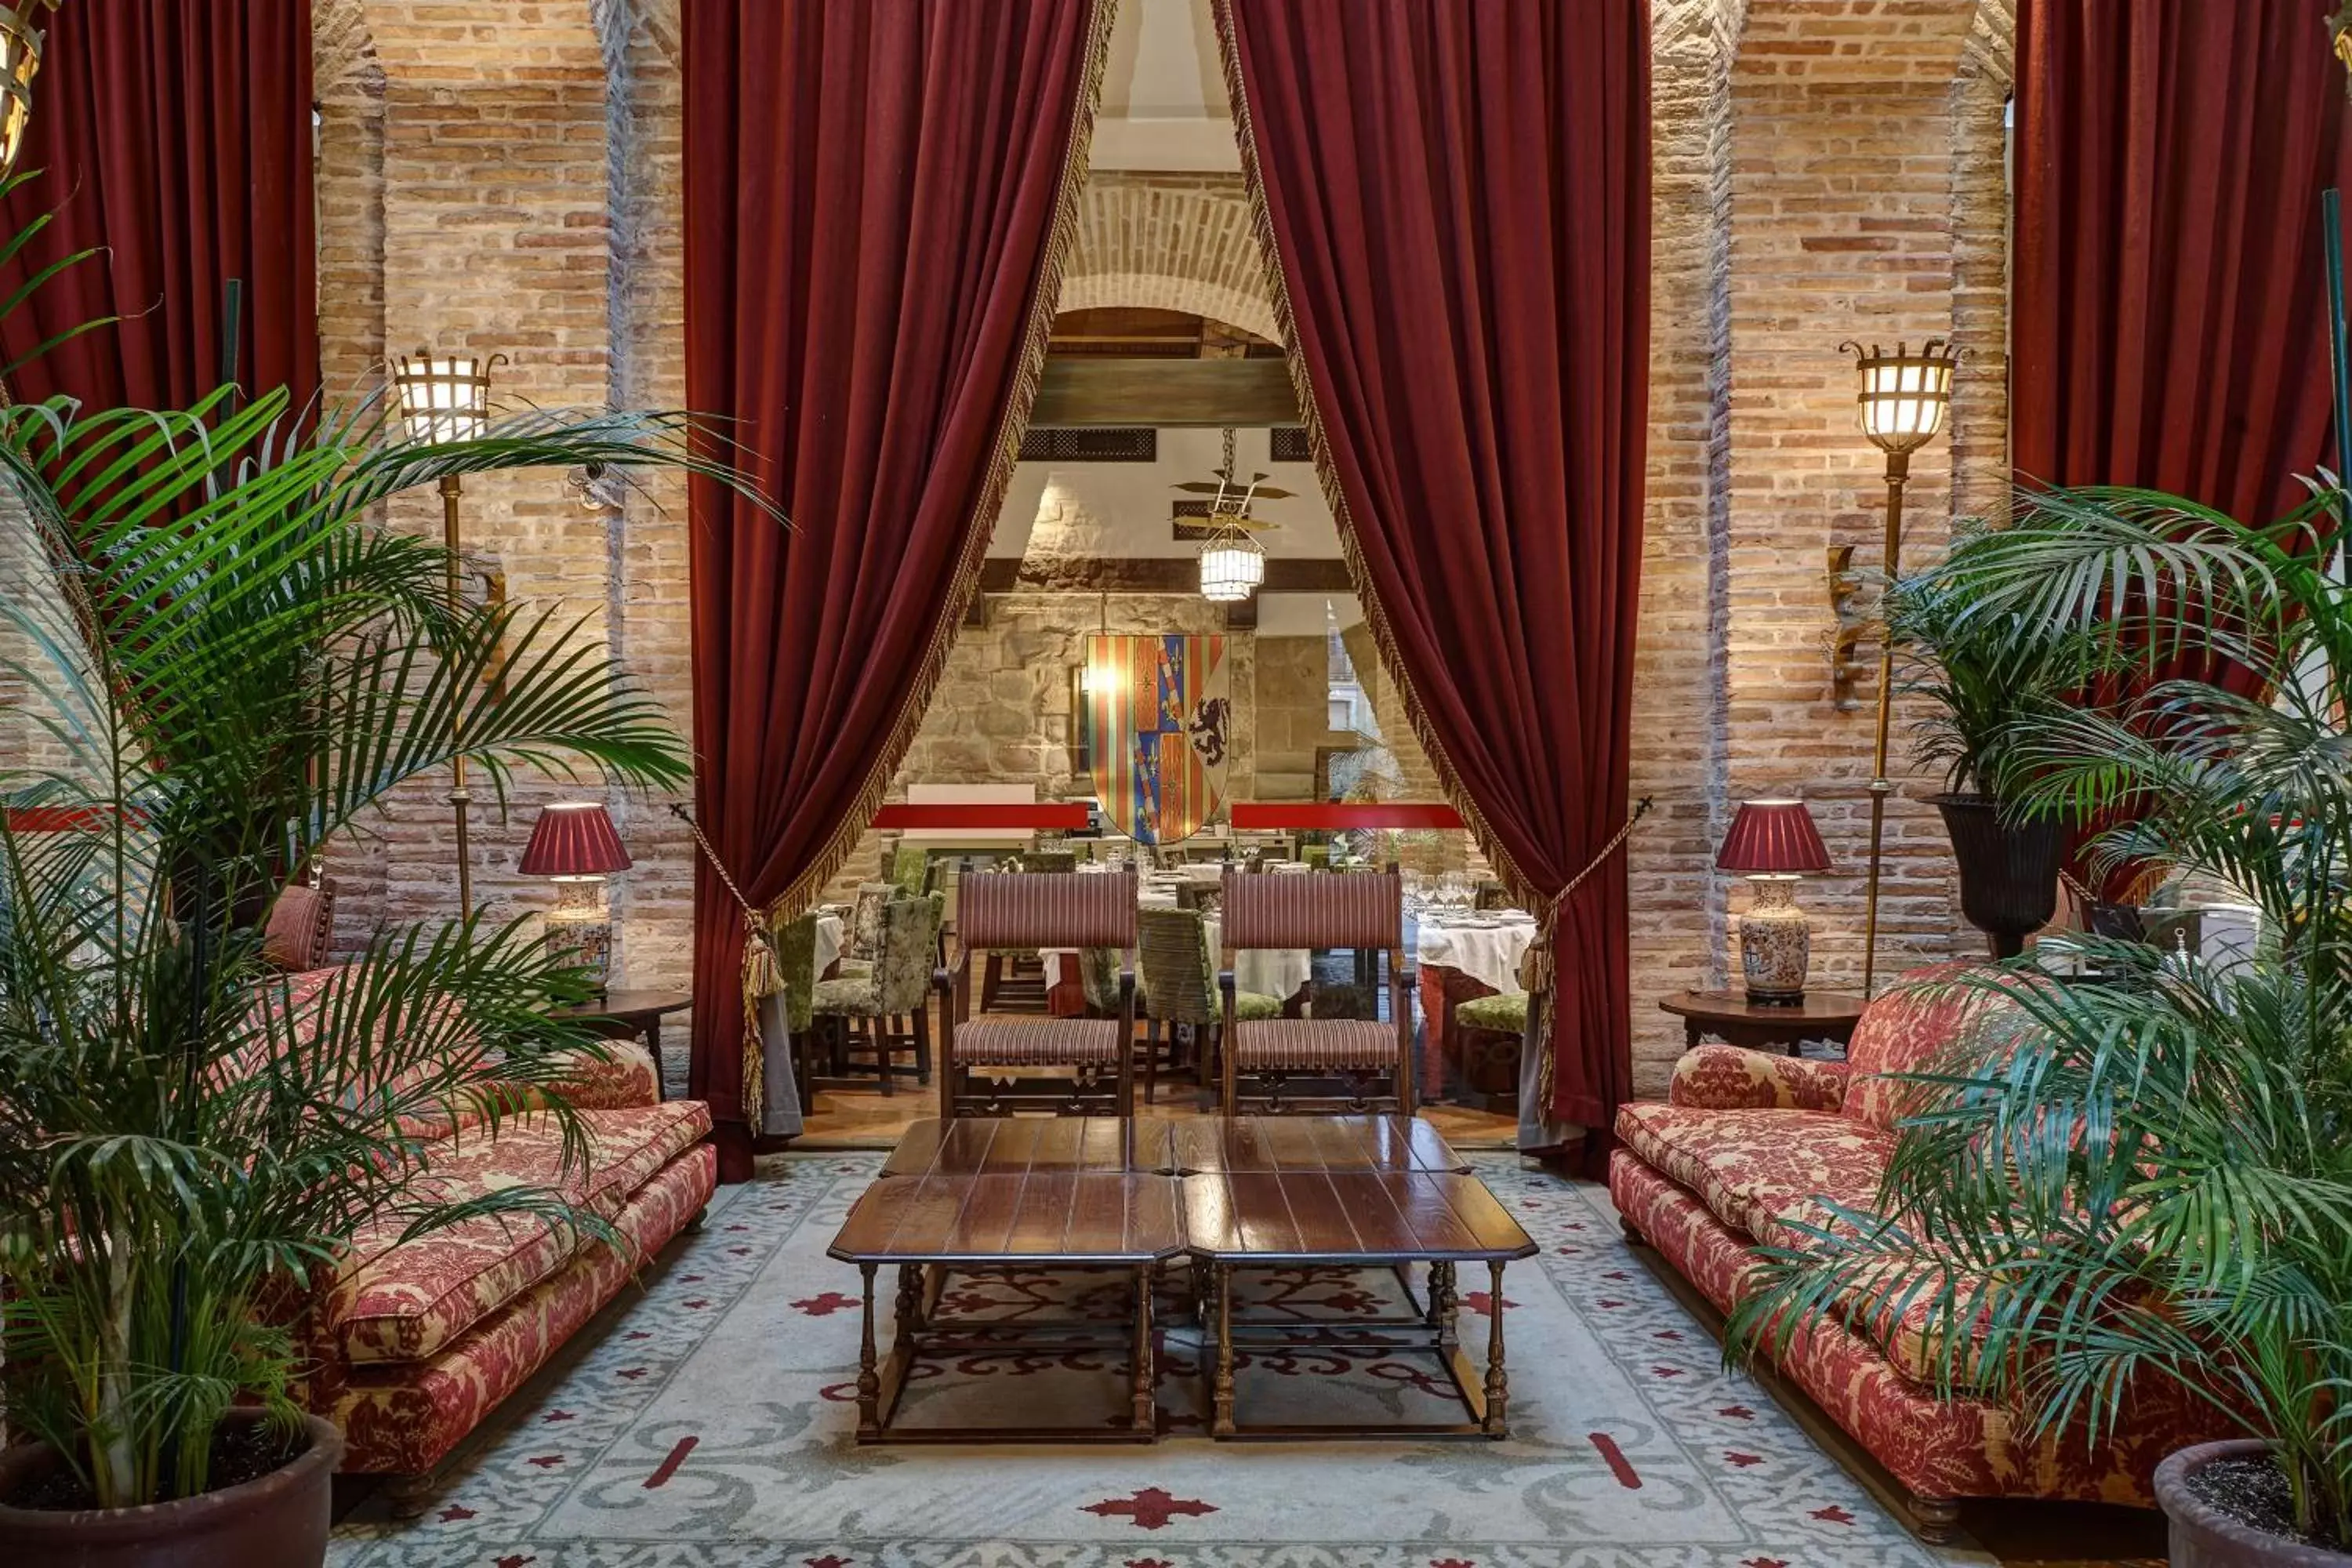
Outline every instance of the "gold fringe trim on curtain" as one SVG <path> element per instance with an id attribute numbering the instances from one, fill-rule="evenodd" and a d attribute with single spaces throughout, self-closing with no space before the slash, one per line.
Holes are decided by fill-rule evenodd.
<path id="1" fill-rule="evenodd" d="M 1091 142 L 1118 0 L 1091 0 L 1083 73 L 1066 141 L 1062 176 L 1043 262 L 1030 306 L 1020 367 L 1005 405 L 989 474 L 966 524 L 965 542 L 931 638 L 882 749 L 848 811 L 814 859 L 768 908 L 763 918 L 772 925 L 803 914 L 843 866 L 879 805 L 929 705 L 980 580 L 982 566 L 1038 390 L 1068 253 L 1075 240 L 1078 206 L 1090 163 Z M 759 1070 L 758 993 L 754 994 L 754 948 L 765 953 L 765 942 L 747 940 L 744 979 L 746 1098 Z"/>
<path id="2" fill-rule="evenodd" d="M 1621 845 L 1641 814 L 1633 814 L 1600 855 L 1553 895 L 1540 894 L 1507 851 L 1473 796 L 1464 788 L 1437 733 L 1431 725 L 1359 551 L 1355 525 L 1335 468 L 1299 339 L 1265 192 L 1234 31 L 1232 0 L 1213 0 L 1213 8 L 1225 80 L 1234 119 L 1249 205 L 1266 273 L 1269 292 L 1322 492 L 1334 515 L 1349 574 L 1379 651 L 1383 672 L 1396 684 L 1416 738 L 1430 759 L 1447 801 L 1461 816 L 1512 895 L 1538 915 L 1538 935 L 1529 951 L 1531 996 L 1538 1020 L 1548 1016 L 1558 926 L 1565 902 L 1590 873 Z M 1549 1031 L 1539 1058 L 1539 1115 L 1550 1115 L 1558 1047 L 1557 1031 Z M 1547 1035 L 1547 1023 L 1537 1022 L 1536 1033 Z"/>

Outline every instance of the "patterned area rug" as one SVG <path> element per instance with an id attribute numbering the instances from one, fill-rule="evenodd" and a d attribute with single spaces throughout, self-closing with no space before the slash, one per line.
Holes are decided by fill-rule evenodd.
<path id="1" fill-rule="evenodd" d="M 1723 1369 L 1717 1349 L 1623 1247 L 1604 1190 L 1523 1167 L 1510 1155 L 1478 1156 L 1479 1173 L 1545 1250 L 1509 1269 L 1505 1289 L 1513 1432 L 1509 1440 L 1218 1445 L 1200 1436 L 1197 1360 L 1185 1324 L 1171 1327 L 1160 1392 L 1172 1431 L 1155 1447 L 856 1447 L 854 1383 L 859 1327 L 856 1272 L 824 1251 L 879 1155 L 789 1155 L 716 1200 L 709 1226 L 543 1397 L 514 1400 L 422 1521 L 397 1527 L 372 1503 L 338 1530 L 337 1568 L 1767 1568 L 1983 1561 L 1923 1548 L 1746 1378 Z M 1458 1406 L 1429 1356 L 1260 1350 L 1236 1368 L 1245 1418 L 1363 1416 L 1445 1421 Z M 936 1365 L 909 1384 L 903 1420 L 1001 1421 L 1008 1410 L 1079 1424 L 1123 1413 L 1119 1352 L 1080 1352 Z M 1345 1321 L 1396 1310 L 1392 1279 L 1298 1271 L 1255 1286 L 1252 1313 Z M 1098 1287 L 1018 1277 L 958 1286 L 960 1309 L 1116 1318 L 1122 1303 Z M 1463 1339 L 1483 1365 L 1485 1274 L 1465 1268 Z"/>

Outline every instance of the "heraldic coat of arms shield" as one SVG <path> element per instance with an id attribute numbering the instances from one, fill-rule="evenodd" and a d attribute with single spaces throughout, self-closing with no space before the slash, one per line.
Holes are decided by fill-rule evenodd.
<path id="1" fill-rule="evenodd" d="M 1173 844 L 1201 830 L 1223 799 L 1232 714 L 1225 638 L 1221 636 L 1092 636 L 1087 640 L 1087 661 L 1092 782 L 1104 814 L 1118 830 L 1142 844 Z"/>

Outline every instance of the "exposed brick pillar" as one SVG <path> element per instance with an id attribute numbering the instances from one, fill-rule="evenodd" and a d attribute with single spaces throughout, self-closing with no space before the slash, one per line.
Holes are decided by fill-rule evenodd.
<path id="1" fill-rule="evenodd" d="M 364 19 L 381 73 L 381 306 L 338 301 L 336 313 L 381 314 L 342 345 L 355 357 L 429 348 L 507 355 L 494 372 L 493 396 L 501 405 L 601 406 L 611 401 L 611 259 L 607 167 L 608 72 L 590 0 L 530 5 L 496 0 L 363 0 Z M 607 639 L 614 548 L 611 518 L 584 509 L 560 471 L 468 479 L 463 499 L 464 542 L 473 563 L 502 581 L 507 597 L 585 619 L 581 635 Z M 449 813 L 438 784 L 409 792 L 382 827 L 382 918 L 404 921 L 454 910 Z M 475 803 L 474 891 L 499 914 L 542 905 L 547 890 L 520 884 L 510 871 L 540 805 L 579 789 L 530 777 L 520 780 L 505 822 L 488 797 Z M 390 510 L 395 525 L 438 531 L 439 500 L 430 493 L 400 498 Z M 327 224 L 329 263 L 357 239 L 346 222 Z"/>
<path id="2" fill-rule="evenodd" d="M 1725 901 L 1708 867 L 1721 823 L 1727 765 L 1723 668 L 1717 652 L 1727 575 L 1726 498 L 1730 103 L 1729 68 L 1740 20 L 1733 0 L 1660 0 L 1653 8 L 1653 255 L 1651 286 L 1651 381 L 1643 553 L 1634 689 L 1630 795 L 1654 800 L 1654 813 L 1628 842 L 1633 1032 L 1637 1092 L 1658 1094 L 1683 1040 L 1678 1022 L 1658 1010 L 1660 997 L 1721 981 Z"/>
<path id="3" fill-rule="evenodd" d="M 1838 869 L 1810 883 L 1803 900 L 1815 918 L 1817 984 L 1858 980 L 1874 682 L 1865 676 L 1853 710 L 1832 706 L 1824 638 L 1829 624 L 1824 552 L 1830 544 L 1857 545 L 1857 565 L 1880 567 L 1884 458 L 1855 429 L 1853 371 L 1837 348 L 1843 339 L 1892 342 L 1954 336 L 1959 247 L 1956 237 L 1953 92 L 1978 0 L 1752 0 L 1732 72 L 1729 595 L 1723 641 L 1730 738 L 1730 799 L 1800 792 L 1811 802 Z M 1927 797 L 1938 786 L 1895 759 L 1880 915 L 1882 973 L 1949 951 L 1955 920 L 1947 840 Z M 1935 557 L 1948 536 L 1954 489 L 1952 441 L 1941 438 L 1914 458 L 1906 510 L 1905 562 L 1915 564 Z M 1979 361 L 1966 369 L 1971 386 L 2000 367 Z"/>

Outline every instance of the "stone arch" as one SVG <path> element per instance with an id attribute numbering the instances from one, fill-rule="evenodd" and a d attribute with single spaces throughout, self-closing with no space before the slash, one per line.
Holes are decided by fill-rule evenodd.
<path id="1" fill-rule="evenodd" d="M 1074 252 L 1066 267 L 1058 310 L 1113 306 L 1148 307 L 1184 311 L 1226 322 L 1270 340 L 1280 341 L 1246 193 L 1240 174 L 1152 174 L 1107 172 L 1090 175 L 1082 195 Z"/>

